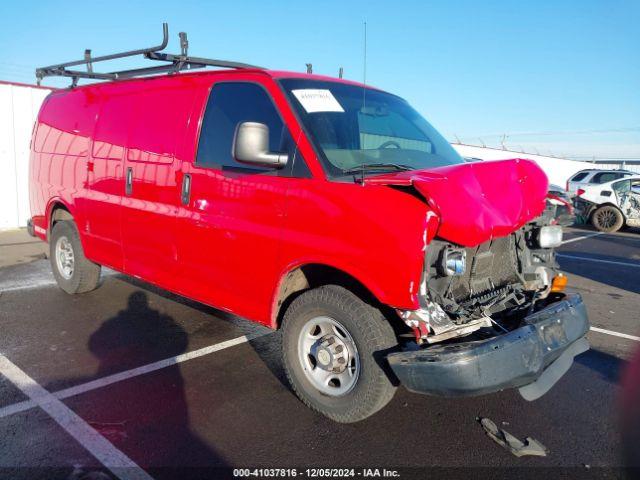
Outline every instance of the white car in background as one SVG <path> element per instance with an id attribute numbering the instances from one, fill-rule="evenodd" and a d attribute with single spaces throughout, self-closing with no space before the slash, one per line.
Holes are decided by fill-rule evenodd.
<path id="1" fill-rule="evenodd" d="M 590 221 L 597 230 L 605 232 L 615 232 L 624 226 L 635 227 L 640 227 L 640 175 L 635 175 L 601 184 L 585 186 L 578 189 L 574 201 L 575 210 L 577 215 L 582 216 Z"/>
<path id="2" fill-rule="evenodd" d="M 566 191 L 571 195 L 576 194 L 577 190 L 590 185 L 601 185 L 606 183 L 636 175 L 637 173 L 626 170 L 613 170 L 591 169 L 585 169 L 577 172 L 569 178 L 566 184 Z"/>

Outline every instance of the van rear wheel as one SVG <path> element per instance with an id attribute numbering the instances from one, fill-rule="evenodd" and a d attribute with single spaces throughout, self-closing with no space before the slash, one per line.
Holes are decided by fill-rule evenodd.
<path id="1" fill-rule="evenodd" d="M 592 215 L 592 223 L 596 229 L 602 232 L 617 232 L 624 224 L 624 218 L 621 211 L 613 206 L 608 205 L 598 208 Z"/>
<path id="2" fill-rule="evenodd" d="M 365 419 L 384 407 L 392 398 L 396 389 L 385 370 L 386 363 L 385 354 L 397 346 L 397 340 L 391 325 L 379 310 L 369 305 L 346 289 L 335 285 L 327 285 L 305 292 L 295 299 L 286 311 L 283 321 L 283 356 L 287 377 L 295 393 L 309 407 L 338 422 L 351 423 Z"/>
<path id="3" fill-rule="evenodd" d="M 50 258 L 52 270 L 57 283 L 61 289 L 70 294 L 81 293 L 93 290 L 98 286 L 100 275 L 101 267 L 86 258 L 83 251 L 76 225 L 71 221 L 57 221 L 51 230 L 50 243 Z"/>

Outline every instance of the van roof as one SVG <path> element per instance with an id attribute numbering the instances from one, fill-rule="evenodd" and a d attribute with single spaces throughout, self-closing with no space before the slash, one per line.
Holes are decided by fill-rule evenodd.
<path id="1" fill-rule="evenodd" d="M 169 75 L 165 74 L 132 78 L 128 79 L 97 82 L 83 85 L 73 86 L 57 90 L 60 92 L 71 90 L 89 89 L 109 85 L 129 84 L 140 82 L 152 81 L 162 79 L 167 80 L 167 79 L 187 77 L 210 77 L 214 78 L 220 75 L 231 76 L 237 75 L 241 76 L 249 73 L 267 76 L 275 80 L 288 78 L 305 79 L 320 81 L 327 81 L 380 90 L 375 87 L 351 80 L 338 78 L 324 75 L 312 74 L 279 70 L 256 69 L 235 69 L 192 71 L 183 71 Z"/>

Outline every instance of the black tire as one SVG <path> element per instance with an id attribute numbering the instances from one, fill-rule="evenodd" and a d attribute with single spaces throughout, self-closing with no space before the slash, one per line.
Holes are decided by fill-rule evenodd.
<path id="1" fill-rule="evenodd" d="M 616 207 L 609 205 L 605 205 L 594 211 L 591 218 L 591 222 L 596 229 L 602 232 L 617 232 L 624 224 L 624 217 L 621 211 Z"/>
<path id="2" fill-rule="evenodd" d="M 303 293 L 291 303 L 283 318 L 283 359 L 287 377 L 294 392 L 307 406 L 340 423 L 352 423 L 365 419 L 381 409 L 392 399 L 396 388 L 385 371 L 388 367 L 384 358 L 385 353 L 397 347 L 397 338 L 389 322 L 379 310 L 369 305 L 343 287 L 332 285 L 326 285 Z M 298 354 L 300 334 L 307 322 L 316 317 L 328 317 L 338 322 L 352 338 L 357 350 L 359 361 L 359 374 L 351 390 L 340 396 L 327 395 L 313 385 L 303 370 L 304 366 Z"/>
<path id="3" fill-rule="evenodd" d="M 72 294 L 88 292 L 95 289 L 99 283 L 101 267 L 87 259 L 84 253 L 80 240 L 77 228 L 73 221 L 58 221 L 54 225 L 51 231 L 49 247 L 51 267 L 58 286 L 67 293 Z M 73 267 L 72 272 L 69 276 L 61 270 L 56 253 L 57 245 L 59 241 L 64 242 L 66 238 L 73 254 Z"/>

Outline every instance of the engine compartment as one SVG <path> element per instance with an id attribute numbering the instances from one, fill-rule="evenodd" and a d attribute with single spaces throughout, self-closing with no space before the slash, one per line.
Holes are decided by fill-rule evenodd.
<path id="1" fill-rule="evenodd" d="M 491 239 L 474 247 L 462 247 L 437 237 L 428 245 L 425 255 L 425 270 L 423 282 L 423 291 L 426 303 L 436 303 L 455 325 L 463 325 L 484 317 L 502 323 L 520 319 L 533 311 L 536 302 L 549 296 L 552 278 L 558 273 L 554 248 L 542 248 L 539 241 L 540 229 L 552 222 L 551 211 L 546 211 L 541 216 L 506 236 Z M 464 258 L 464 271 L 448 272 L 447 261 L 452 255 L 457 259 Z"/>

